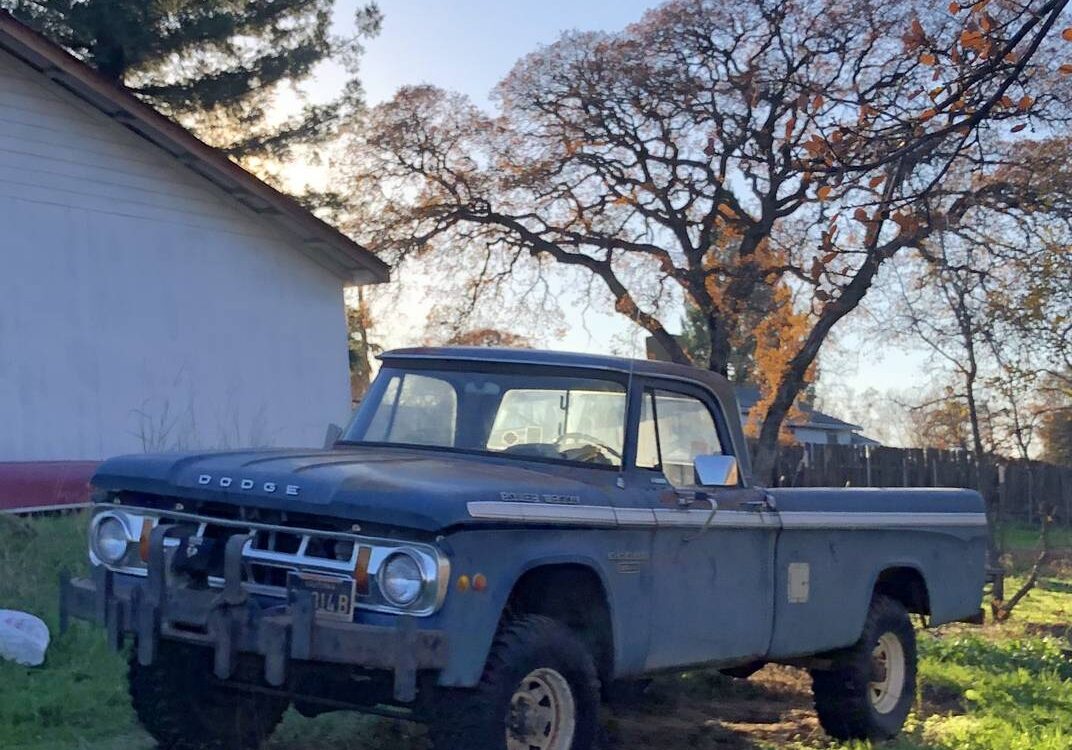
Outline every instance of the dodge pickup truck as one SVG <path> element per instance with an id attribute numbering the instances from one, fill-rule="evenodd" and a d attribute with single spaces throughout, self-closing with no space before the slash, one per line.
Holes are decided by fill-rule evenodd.
<path id="1" fill-rule="evenodd" d="M 518 350 L 427 348 L 390 351 L 370 391 L 339 440 L 324 450 L 260 450 L 118 457 L 104 463 L 95 474 L 89 545 L 92 576 L 62 582 L 61 621 L 74 617 L 98 622 L 115 649 L 130 644 L 130 696 L 141 723 L 168 750 L 255 748 L 265 740 L 290 704 L 305 715 L 349 709 L 425 722 L 439 750 L 588 750 L 596 738 L 598 705 L 608 688 L 660 672 L 711 667 L 742 678 L 769 662 L 809 669 L 821 726 L 834 738 L 887 738 L 899 732 L 915 697 L 916 649 L 913 613 L 925 626 L 975 618 L 981 603 L 987 530 L 981 497 L 967 490 L 767 489 L 754 485 L 734 392 L 728 381 L 710 372 L 660 362 Z"/>

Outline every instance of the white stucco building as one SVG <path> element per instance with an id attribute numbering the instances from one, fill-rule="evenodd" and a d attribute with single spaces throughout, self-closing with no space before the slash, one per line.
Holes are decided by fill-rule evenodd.
<path id="1" fill-rule="evenodd" d="M 350 401 L 343 287 L 386 280 L 388 268 L 372 255 L 129 94 L 106 82 L 75 58 L 0 12 L 0 461 L 95 460 L 122 452 L 253 445 L 321 445 L 327 424 L 347 419 Z"/>

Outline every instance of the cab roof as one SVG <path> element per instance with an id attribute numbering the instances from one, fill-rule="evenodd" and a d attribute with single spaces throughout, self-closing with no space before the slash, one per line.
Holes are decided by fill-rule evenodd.
<path id="1" fill-rule="evenodd" d="M 558 351 L 515 348 L 462 346 L 404 348 L 387 351 L 379 356 L 385 360 L 401 359 L 467 361 L 587 368 L 618 372 L 670 377 L 701 382 L 706 385 L 715 383 L 729 387 L 728 381 L 717 373 L 690 366 L 654 360 L 628 358 L 608 355 Z"/>

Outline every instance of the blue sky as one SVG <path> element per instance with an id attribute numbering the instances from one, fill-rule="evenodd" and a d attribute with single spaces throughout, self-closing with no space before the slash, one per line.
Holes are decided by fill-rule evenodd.
<path id="1" fill-rule="evenodd" d="M 489 0 L 379 0 L 386 19 L 381 35 L 368 43 L 363 65 L 363 79 L 371 104 L 389 98 L 400 85 L 406 83 L 429 83 L 468 94 L 478 103 L 486 104 L 488 94 L 522 54 L 553 41 L 565 30 L 617 30 L 638 19 L 652 3 L 645 0 L 518 0 L 514 2 Z M 348 22 L 358 4 L 355 0 L 340 0 L 338 6 L 339 22 Z"/>
<path id="2" fill-rule="evenodd" d="M 489 94 L 496 83 L 506 75 L 519 57 L 543 44 L 552 43 L 564 30 L 618 30 L 638 19 L 654 3 L 647 0 L 557 0 L 501 2 L 492 0 L 379 0 L 386 19 L 380 36 L 368 42 L 362 65 L 362 78 L 370 105 L 389 99 L 401 85 L 428 83 L 469 95 L 476 103 L 490 108 Z M 901 391 L 923 381 L 926 359 L 920 352 L 904 352 L 862 335 L 851 320 L 840 331 L 836 349 L 825 358 L 823 379 L 829 399 L 836 402 L 843 385 L 858 393 L 870 387 Z M 588 351 L 608 351 L 624 327 L 615 316 L 583 315 L 577 308 L 566 313 L 575 318 L 565 338 L 552 344 L 557 348 Z M 339 71 L 324 70 L 309 90 L 327 94 L 343 83 Z M 350 27 L 358 0 L 338 0 L 336 22 L 341 31 Z M 388 335 L 387 345 L 407 343 L 404 330 Z M 410 322 L 418 325 L 421 307 L 413 300 L 404 305 L 414 311 Z"/>

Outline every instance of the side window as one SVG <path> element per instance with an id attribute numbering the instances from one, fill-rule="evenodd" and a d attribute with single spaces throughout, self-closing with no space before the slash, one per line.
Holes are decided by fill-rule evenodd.
<path id="1" fill-rule="evenodd" d="M 645 392 L 638 433 L 637 466 L 643 468 L 661 468 L 667 479 L 676 487 L 695 484 L 693 464 L 696 456 L 723 453 L 713 416 L 704 402 L 693 396 L 661 390 Z"/>
<path id="2" fill-rule="evenodd" d="M 393 377 L 387 386 L 380 404 L 369 425 L 366 435 L 368 441 L 449 447 L 454 445 L 457 406 L 454 388 L 446 380 L 410 373 L 400 376 Z"/>

